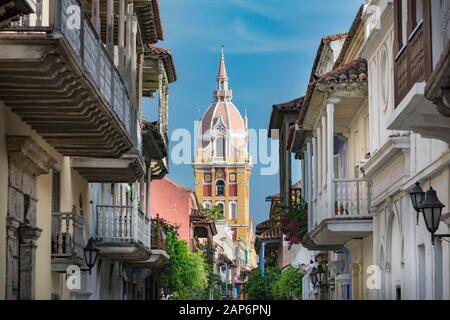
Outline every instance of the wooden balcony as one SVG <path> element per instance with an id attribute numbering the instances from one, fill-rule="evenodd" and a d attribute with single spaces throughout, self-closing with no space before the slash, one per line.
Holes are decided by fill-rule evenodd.
<path id="1" fill-rule="evenodd" d="M 431 45 L 431 41 L 426 37 L 424 23 L 420 23 L 410 36 L 406 45 L 402 48 L 400 50 L 394 62 L 394 78 L 395 100 L 395 106 L 397 107 L 407 95 L 416 83 L 427 81 L 431 72 L 431 59 L 429 56 L 428 51 Z"/>
<path id="2" fill-rule="evenodd" d="M 158 214 L 156 218 L 151 220 L 151 256 L 146 261 L 133 262 L 133 265 L 142 268 L 146 268 L 154 270 L 157 269 L 161 269 L 171 259 L 167 253 L 167 236 L 168 228 Z"/>
<path id="3" fill-rule="evenodd" d="M 132 206 L 98 205 L 96 209 L 96 226 L 97 230 L 96 235 L 97 244 L 100 250 L 101 255 L 114 259 L 126 261 L 146 261 L 150 256 L 150 222 L 140 210 Z"/>
<path id="4" fill-rule="evenodd" d="M 0 99 L 63 155 L 100 158 L 117 158 L 137 146 L 137 113 L 124 80 L 104 46 L 80 1 L 76 0 L 42 2 L 43 6 L 37 6 L 37 12 L 6 28 L 0 29 Z"/>
<path id="5" fill-rule="evenodd" d="M 151 246 L 152 250 L 162 250 L 166 251 L 167 247 L 167 227 L 162 221 L 159 216 L 159 215 L 154 219 L 152 219 L 152 225 Z"/>
<path id="6" fill-rule="evenodd" d="M 322 246 L 328 246 L 343 245 L 350 240 L 366 236 L 372 232 L 371 193 L 371 181 L 366 179 L 335 179 L 333 187 L 333 195 L 334 203 L 330 204 L 325 192 L 321 193 L 314 203 L 313 212 L 312 230 L 310 236 L 311 240 L 317 245 Z"/>
<path id="7" fill-rule="evenodd" d="M 84 217 L 82 213 L 77 213 L 74 208 L 71 212 L 56 212 L 52 214 L 52 245 L 51 249 L 52 255 L 52 271 L 55 272 L 65 273 L 68 267 L 72 265 L 82 266 L 84 259 L 84 251 L 83 253 L 84 243 L 83 235 L 84 227 Z"/>

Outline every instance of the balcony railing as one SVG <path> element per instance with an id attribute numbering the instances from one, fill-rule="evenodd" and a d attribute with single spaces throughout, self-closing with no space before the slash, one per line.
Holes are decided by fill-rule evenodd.
<path id="1" fill-rule="evenodd" d="M 132 100 L 125 82 L 124 75 L 119 72 L 114 63 L 114 57 L 110 56 L 97 32 L 80 0 L 63 0 L 59 1 L 37 1 L 36 13 L 28 16 L 21 17 L 19 21 L 14 22 L 8 27 L 0 29 L 1 33 L 9 34 L 16 33 L 28 33 L 39 34 L 46 33 L 57 39 L 62 39 L 81 69 L 81 76 L 85 75 L 98 92 L 108 108 L 117 118 L 133 144 L 137 146 L 137 110 L 132 104 Z"/>
<path id="2" fill-rule="evenodd" d="M 81 265 L 83 261 L 83 256 L 84 240 L 83 236 L 84 222 L 84 217 L 82 213 L 77 213 L 75 209 L 70 212 L 58 212 L 52 213 L 52 236 L 51 247 L 53 271 L 64 272 L 69 265 Z"/>
<path id="3" fill-rule="evenodd" d="M 335 208 L 334 217 L 338 218 L 341 217 L 359 217 L 365 215 L 370 215 L 371 188 L 371 184 L 370 180 L 364 179 L 339 179 L 334 181 L 335 195 Z"/>
<path id="4" fill-rule="evenodd" d="M 128 206 L 98 205 L 96 214 L 97 222 L 97 240 L 99 244 L 104 243 L 141 243 L 150 249 L 150 235 L 149 220 L 136 207 Z"/>
<path id="5" fill-rule="evenodd" d="M 330 204 L 326 190 L 324 190 L 314 202 L 313 217 L 313 222 L 310 226 L 313 228 L 324 220 L 329 219 L 351 219 L 367 217 L 371 216 L 370 205 L 371 207 L 371 181 L 367 179 L 336 179 L 334 182 L 333 195 L 334 203 Z"/>

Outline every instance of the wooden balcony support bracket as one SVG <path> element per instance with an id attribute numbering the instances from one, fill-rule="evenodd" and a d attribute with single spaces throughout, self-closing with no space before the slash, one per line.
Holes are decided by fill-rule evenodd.
<path id="1" fill-rule="evenodd" d="M 26 32 L 15 32 L 14 26 L 0 31 L 0 99 L 58 151 L 66 156 L 102 158 L 117 158 L 135 147 L 137 139 L 136 124 L 136 108 L 131 104 L 132 100 L 124 84 L 123 78 L 115 67 L 114 62 L 98 37 L 95 29 L 87 15 L 83 6 L 80 14 L 80 28 L 69 28 L 66 6 L 79 4 L 78 0 L 70 0 L 58 3 L 50 12 L 54 12 L 50 19 L 55 24 L 48 26 L 29 26 Z"/>
<path id="2" fill-rule="evenodd" d="M 99 3 L 99 15 L 102 26 L 108 26 L 109 9 L 110 9 L 109 5 L 114 5 L 114 21 L 111 21 L 114 31 L 114 39 L 115 43 L 120 42 L 120 22 L 121 18 L 125 17 L 125 10 L 120 10 L 132 2 L 134 7 L 133 12 L 138 18 L 138 25 L 143 44 L 144 43 L 155 43 L 159 40 L 163 40 L 164 36 L 160 18 L 159 5 L 157 0 L 100 0 L 86 0 L 86 9 L 91 16 L 95 9 L 94 4 Z M 102 38 L 106 42 L 108 30 L 107 28 L 102 28 L 101 32 Z M 111 1 L 111 4 L 107 2 Z"/>
<path id="3" fill-rule="evenodd" d="M 128 152 L 119 159 L 103 158 L 93 158 L 71 157 L 71 164 L 72 168 L 79 172 L 81 176 L 85 177 L 90 183 L 103 183 L 114 182 L 131 183 L 135 182 L 145 175 L 146 169 L 143 157 L 137 154 L 137 152 L 132 153 Z"/>

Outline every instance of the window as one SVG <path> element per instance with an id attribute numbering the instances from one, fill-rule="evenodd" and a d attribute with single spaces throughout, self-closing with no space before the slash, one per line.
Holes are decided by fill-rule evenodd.
<path id="1" fill-rule="evenodd" d="M 354 153 L 353 151 L 354 165 L 355 167 L 359 165 L 360 157 L 360 153 L 359 132 L 360 131 L 356 130 L 354 132 Z M 357 176 L 358 175 L 354 176 L 357 177 Z M 357 170 L 356 172 L 358 172 Z"/>
<path id="2" fill-rule="evenodd" d="M 225 196 L 225 182 L 223 180 L 219 180 L 218 182 L 217 180 L 216 187 L 216 195 L 219 196 Z"/>
<path id="3" fill-rule="evenodd" d="M 115 184 L 113 183 L 111 183 L 110 188 L 111 204 L 115 205 Z"/>
<path id="4" fill-rule="evenodd" d="M 381 105 L 383 112 L 386 112 L 388 104 L 388 96 L 390 87 L 389 86 L 389 75 L 390 73 L 388 60 L 387 55 L 387 50 L 388 49 L 384 48 L 381 54 L 379 67 L 380 65 L 380 76 L 379 83 L 381 90 L 381 96 L 380 94 L 381 101 Z"/>
<path id="5" fill-rule="evenodd" d="M 212 205 L 211 206 L 211 202 L 207 201 L 206 200 L 203 204 L 203 208 L 207 209 L 211 209 Z"/>
<path id="6" fill-rule="evenodd" d="M 216 144 L 215 149 L 216 157 L 225 157 L 225 137 L 221 136 L 220 136 L 215 139 Z"/>
<path id="7" fill-rule="evenodd" d="M 367 160 L 370 156 L 370 128 L 369 115 L 367 115 L 364 120 L 365 136 L 365 157 Z"/>
<path id="8" fill-rule="evenodd" d="M 225 211 L 224 208 L 225 210 L 224 203 L 222 202 L 218 202 L 217 201 L 216 206 L 220 208 L 222 213 L 226 212 Z"/>
<path id="9" fill-rule="evenodd" d="M 418 270 L 419 290 L 419 299 L 421 300 L 425 300 L 426 298 L 426 260 L 425 251 L 425 247 L 423 244 L 418 246 Z"/>
<path id="10" fill-rule="evenodd" d="M 217 133 L 221 135 L 224 135 L 225 133 L 225 129 L 226 131 L 224 124 L 220 121 L 216 128 Z"/>
<path id="11" fill-rule="evenodd" d="M 61 183 L 61 179 L 60 172 L 53 168 L 52 173 L 52 212 L 60 212 L 60 197 Z"/>
<path id="12" fill-rule="evenodd" d="M 235 201 L 230 201 L 229 206 L 229 219 L 232 220 L 237 220 L 238 216 L 238 209 L 237 202 Z"/>
<path id="13" fill-rule="evenodd" d="M 401 290 L 401 286 L 397 285 L 396 288 L 396 300 L 402 300 Z"/>
<path id="14" fill-rule="evenodd" d="M 435 294 L 434 299 L 437 300 L 442 300 L 443 298 L 443 282 L 444 284 L 443 275 L 443 261 L 442 246 L 440 242 L 436 242 L 434 248 L 433 246 L 434 252 L 434 266 L 435 270 L 434 272 Z"/>

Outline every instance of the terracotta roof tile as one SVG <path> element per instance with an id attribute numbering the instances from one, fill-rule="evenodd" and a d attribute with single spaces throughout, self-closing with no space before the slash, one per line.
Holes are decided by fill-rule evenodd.
<path id="1" fill-rule="evenodd" d="M 279 225 L 277 225 L 265 231 L 259 235 L 259 239 L 260 238 L 263 240 L 271 240 L 282 239 L 283 235 L 281 230 L 281 226 Z"/>
<path id="2" fill-rule="evenodd" d="M 175 65 L 172 54 L 169 50 L 159 47 L 153 44 L 147 44 L 147 48 L 145 54 L 146 56 L 157 57 L 161 58 L 162 61 L 167 74 L 169 83 L 174 83 L 177 79 L 177 75 L 175 67 Z"/>
<path id="3" fill-rule="evenodd" d="M 152 9 L 155 21 L 155 26 L 158 39 L 159 40 L 164 40 L 164 35 L 163 28 L 161 20 L 159 2 L 159 0 L 153 0 L 152 3 Z"/>
<path id="4" fill-rule="evenodd" d="M 367 81 L 367 62 L 364 58 L 360 58 L 351 62 L 320 76 L 316 79 L 316 83 L 325 84 L 335 83 L 350 82 L 360 82 Z"/>
<path id="5" fill-rule="evenodd" d="M 268 229 L 275 227 L 277 224 L 277 222 L 276 221 L 272 219 L 269 219 L 261 223 L 256 226 L 256 233 L 259 234 L 257 233 L 261 234 Z"/>
<path id="6" fill-rule="evenodd" d="M 283 103 L 273 105 L 272 111 L 269 124 L 269 138 L 272 138 L 272 129 L 281 129 L 282 124 L 284 116 L 289 113 L 297 113 L 301 111 L 303 106 L 304 97 L 300 97 L 291 101 Z"/>
<path id="7" fill-rule="evenodd" d="M 291 101 L 274 105 L 273 108 L 277 109 L 278 111 L 285 112 L 294 112 L 299 111 L 302 107 L 304 99 L 304 97 L 300 97 Z"/>

